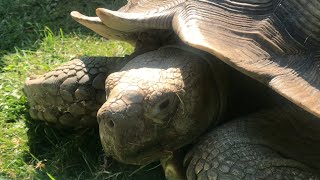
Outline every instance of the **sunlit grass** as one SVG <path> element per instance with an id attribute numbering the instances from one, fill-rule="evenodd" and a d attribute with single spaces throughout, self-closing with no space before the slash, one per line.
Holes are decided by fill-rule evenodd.
<path id="1" fill-rule="evenodd" d="M 79 146 L 69 150 L 77 149 L 90 173 L 97 172 L 92 166 L 97 166 L 97 164 L 93 165 L 81 148 L 81 143 L 85 143 L 80 139 L 87 138 L 77 132 L 72 132 L 71 135 L 63 132 L 57 136 L 60 130 L 52 130 L 43 125 L 32 124 L 27 127 L 26 124 L 28 118 L 26 102 L 26 98 L 23 94 L 22 87 L 26 77 L 32 74 L 39 74 L 48 71 L 62 63 L 75 57 L 86 56 L 122 56 L 133 51 L 133 47 L 126 43 L 113 41 L 108 41 L 96 36 L 81 36 L 74 34 L 65 36 L 61 30 L 59 35 L 54 35 L 47 27 L 44 32 L 44 39 L 39 41 L 39 48 L 33 51 L 29 50 L 16 49 L 16 52 L 8 54 L 2 57 L 3 65 L 2 72 L 0 75 L 0 121 L 1 125 L 0 138 L 0 163 L 1 175 L 12 178 L 31 178 L 37 170 L 43 171 L 47 175 L 53 177 L 50 173 L 50 170 L 46 171 L 46 163 L 52 163 L 51 170 L 63 173 L 63 166 L 69 155 L 67 151 L 70 145 Z M 49 162 L 49 160 L 33 155 L 29 148 L 31 144 L 37 148 L 41 146 L 47 146 L 51 152 L 44 152 L 43 156 L 56 157 L 55 162 Z M 95 135 L 95 130 L 90 130 L 90 133 L 84 134 L 96 138 L 95 144 L 100 142 Z M 37 132 L 47 139 L 43 140 L 40 135 L 37 140 Z M 98 156 L 101 151 L 98 146 L 96 155 Z M 41 154 L 37 149 L 33 149 L 38 153 Z M 32 138 L 33 142 L 28 141 Z M 55 137 L 54 140 L 49 138 Z M 34 137 L 30 137 L 33 133 Z M 27 135 L 29 130 L 29 136 Z"/>
<path id="2" fill-rule="evenodd" d="M 46 0 L 42 1 L 28 0 L 23 1 L 17 0 L 15 1 L 0 1 L 0 17 L 7 17 L 0 20 L 0 99 L 0 179 L 100 179 L 104 178 L 115 179 L 163 179 L 163 173 L 157 168 L 157 163 L 142 168 L 134 166 L 126 166 L 117 163 L 110 159 L 105 160 L 103 154 L 97 130 L 93 129 L 84 129 L 74 130 L 53 128 L 41 123 L 31 120 L 28 114 L 28 107 L 26 98 L 23 93 L 22 89 L 25 78 L 33 74 L 39 74 L 49 71 L 60 64 L 73 58 L 84 56 L 123 56 L 132 52 L 134 47 L 126 43 L 117 41 L 108 41 L 72 23 L 70 18 L 63 19 L 73 8 L 91 9 L 88 13 L 95 10 L 85 2 L 56 0 Z M 116 1 L 102 2 L 107 6 L 113 6 L 120 4 Z M 102 5 L 93 0 L 91 4 Z"/>

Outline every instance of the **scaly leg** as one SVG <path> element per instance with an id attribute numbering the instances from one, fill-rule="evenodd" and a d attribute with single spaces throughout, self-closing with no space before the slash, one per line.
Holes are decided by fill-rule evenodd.
<path id="1" fill-rule="evenodd" d="M 105 80 L 109 74 L 120 70 L 132 57 L 128 56 L 124 58 L 120 57 L 91 57 L 73 60 L 62 65 L 54 70 L 43 75 L 32 76 L 27 79 L 24 86 L 24 91 L 28 99 L 30 105 L 30 109 L 29 111 L 32 118 L 42 120 L 54 124 L 69 127 L 88 127 L 97 126 L 96 114 L 101 105 L 105 102 Z"/>
<path id="2" fill-rule="evenodd" d="M 232 121 L 213 130 L 201 138 L 200 142 L 189 152 L 185 159 L 185 165 L 188 165 L 187 172 L 188 179 L 319 179 L 319 175 L 315 173 L 317 168 L 315 164 L 319 161 L 320 155 L 320 151 L 319 141 L 308 139 L 302 136 L 292 124 L 293 120 L 298 117 L 288 111 L 276 109 L 263 111 L 241 118 Z"/>

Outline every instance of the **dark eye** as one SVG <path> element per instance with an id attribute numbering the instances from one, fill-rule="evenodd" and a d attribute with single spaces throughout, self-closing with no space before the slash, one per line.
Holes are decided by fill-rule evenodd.
<path id="1" fill-rule="evenodd" d="M 166 108 L 166 106 L 167 108 L 170 102 L 168 98 L 167 100 L 166 100 L 159 105 L 160 110 L 162 110 Z"/>
<path id="2" fill-rule="evenodd" d="M 150 107 L 151 108 L 146 110 L 144 115 L 148 118 L 159 124 L 163 124 L 166 122 L 167 122 L 174 116 L 178 109 L 180 101 L 176 94 L 177 93 L 166 93 L 165 95 L 161 94 L 159 95 L 155 94 L 156 98 L 152 99 L 152 102 L 155 104 Z"/>

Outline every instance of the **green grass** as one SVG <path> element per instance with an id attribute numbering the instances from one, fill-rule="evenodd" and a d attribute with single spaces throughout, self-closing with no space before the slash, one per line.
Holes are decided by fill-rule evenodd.
<path id="1" fill-rule="evenodd" d="M 123 1 L 104 1 L 54 0 L 15 0 L 13 1 L 0 1 L 0 111 L 0 179 L 163 179 L 163 175 L 157 163 L 142 167 L 122 165 L 111 159 L 104 158 L 97 130 L 93 129 L 82 129 L 76 130 L 52 128 L 43 123 L 32 120 L 28 114 L 27 100 L 22 91 L 23 84 L 27 76 L 43 73 L 74 57 L 89 56 L 121 56 L 133 52 L 133 47 L 126 43 L 115 41 L 107 41 L 74 22 L 69 16 L 69 11 L 78 10 L 92 16 L 96 7 L 106 7 L 115 9 L 125 2 Z"/>

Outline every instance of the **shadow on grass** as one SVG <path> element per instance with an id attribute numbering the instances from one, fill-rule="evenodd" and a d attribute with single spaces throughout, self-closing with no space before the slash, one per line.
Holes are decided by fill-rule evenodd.
<path id="1" fill-rule="evenodd" d="M 74 130 L 51 127 L 41 122 L 32 120 L 26 111 L 25 100 L 21 100 L 18 107 L 15 105 L 14 109 L 10 110 L 11 117 L 6 116 L 7 123 L 17 120 L 16 116 L 25 116 L 26 121 L 28 140 L 28 145 L 31 153 L 27 153 L 24 158 L 25 162 L 30 165 L 30 169 L 36 169 L 32 175 L 33 179 L 165 179 L 160 167 L 155 168 L 159 163 L 152 164 L 142 169 L 136 166 L 122 165 L 110 159 L 105 160 L 99 138 L 98 129 L 82 129 Z M 76 33 L 80 33 L 83 35 L 92 35 L 94 33 L 73 21 L 69 14 L 74 10 L 93 16 L 97 7 L 103 7 L 111 9 L 116 9 L 126 3 L 126 0 L 110 0 L 106 1 L 96 0 L 87 1 L 71 0 L 15 0 L 13 1 L 0 1 L 0 72 L 1 72 L 6 63 L 3 57 L 7 54 L 12 53 L 18 50 L 34 51 L 38 49 L 41 41 L 45 36 L 44 29 L 49 29 L 55 34 L 59 34 L 61 29 L 65 35 Z"/>
<path id="2" fill-rule="evenodd" d="M 74 130 L 51 127 L 42 122 L 32 120 L 27 114 L 28 139 L 30 150 L 30 154 L 25 157 L 26 162 L 33 165 L 36 169 L 35 179 L 156 179 L 165 179 L 161 167 L 158 162 L 142 167 L 121 164 L 110 158 L 105 158 L 103 154 L 102 148 L 99 137 L 98 129 L 82 129 Z"/>
<path id="3" fill-rule="evenodd" d="M 43 39 L 44 35 L 43 31 L 46 27 L 52 30 L 54 34 L 59 34 L 61 28 L 65 34 L 74 33 L 88 34 L 92 35 L 94 33 L 74 21 L 69 14 L 71 11 L 76 10 L 88 15 L 95 16 L 95 9 L 98 7 L 103 7 L 111 9 L 117 9 L 126 3 L 126 0 L 110 0 L 106 1 L 96 0 L 89 1 L 69 0 L 16 0 L 12 1 L 0 1 L 0 25 L 0 37 L 1 41 L 0 46 L 0 73 L 5 63 L 2 57 L 6 54 L 14 52 L 18 49 L 29 50 L 33 50 L 37 49 L 39 40 Z"/>

